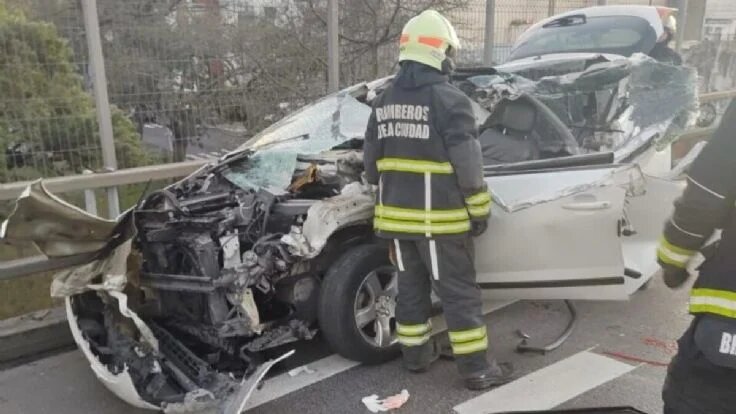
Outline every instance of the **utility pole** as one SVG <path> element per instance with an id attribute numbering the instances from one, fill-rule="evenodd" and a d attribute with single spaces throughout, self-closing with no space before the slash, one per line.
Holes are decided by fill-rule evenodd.
<path id="1" fill-rule="evenodd" d="M 483 64 L 490 67 L 493 63 L 493 55 L 495 39 L 495 18 L 496 4 L 495 0 L 486 0 L 485 17 L 484 47 L 483 54 Z"/>
<path id="2" fill-rule="evenodd" d="M 328 53 L 328 93 L 338 92 L 339 87 L 339 39 L 338 35 L 339 27 L 338 0 L 328 0 L 327 5 L 327 21 Z"/>
<path id="3" fill-rule="evenodd" d="M 684 35 L 687 25 L 688 15 L 687 15 L 689 4 L 689 0 L 679 0 L 677 28 L 676 39 L 676 52 L 681 53 L 683 45 Z"/>
<path id="4" fill-rule="evenodd" d="M 552 16 L 555 15 L 556 7 L 556 0 L 548 0 L 548 16 Z"/>
<path id="5" fill-rule="evenodd" d="M 100 33 L 96 0 L 81 0 L 89 57 L 93 78 L 93 87 L 104 169 L 109 172 L 117 170 L 117 165 L 109 100 Z M 109 218 L 114 219 L 118 217 L 120 212 L 118 193 L 116 187 L 111 187 L 106 189 L 107 194 Z"/>

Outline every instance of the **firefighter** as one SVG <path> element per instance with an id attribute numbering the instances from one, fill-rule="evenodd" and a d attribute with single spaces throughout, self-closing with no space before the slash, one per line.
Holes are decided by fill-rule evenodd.
<path id="1" fill-rule="evenodd" d="M 686 188 L 682 196 L 676 201 L 674 214 L 666 225 L 657 253 L 667 287 L 676 288 L 685 284 L 689 276 L 687 268 L 698 250 L 706 259 L 699 268 L 699 275 L 691 292 L 689 311 L 695 318 L 679 342 L 679 350 L 669 367 L 663 393 L 666 414 L 723 414 L 736 412 L 736 288 L 736 167 L 736 100 L 730 104 L 715 134 L 691 167 Z M 710 242 L 716 229 L 722 229 L 721 239 L 714 243 Z"/>
<path id="2" fill-rule="evenodd" d="M 469 98 L 449 83 L 449 74 L 454 66 L 452 59 L 459 46 L 459 40 L 450 22 L 437 11 L 428 10 L 413 18 L 405 25 L 400 38 L 400 70 L 390 85 L 374 100 L 364 142 L 364 161 L 367 182 L 377 186 L 374 227 L 378 236 L 389 241 L 393 260 L 399 272 L 399 290 L 396 309 L 397 335 L 402 349 L 404 365 L 409 371 L 424 372 L 438 356 L 440 348 L 431 337 L 430 315 L 432 282 L 441 300 L 449 330 L 450 343 L 458 369 L 467 388 L 479 390 L 501 384 L 510 380 L 511 366 L 487 360 L 488 338 L 481 311 L 481 293 L 475 279 L 473 235 L 478 236 L 485 231 L 491 208 L 491 198 L 484 182 L 480 147 L 477 137 L 476 124 Z"/>

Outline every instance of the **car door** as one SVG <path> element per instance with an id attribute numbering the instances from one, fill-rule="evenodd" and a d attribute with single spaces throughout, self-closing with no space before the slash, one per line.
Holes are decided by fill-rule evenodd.
<path id="1" fill-rule="evenodd" d="M 486 298 L 623 300 L 627 298 L 630 292 L 620 234 L 627 193 L 642 177 L 636 168 L 609 164 L 605 165 L 495 173 L 487 173 L 485 179 L 494 197 L 493 215 L 489 223 L 489 230 L 476 240 L 476 260 L 477 278 Z"/>

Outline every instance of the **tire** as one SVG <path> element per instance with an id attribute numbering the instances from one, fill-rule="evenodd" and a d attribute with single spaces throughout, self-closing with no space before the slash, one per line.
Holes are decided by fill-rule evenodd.
<path id="1" fill-rule="evenodd" d="M 391 272 L 394 278 L 397 277 L 390 262 L 388 248 L 374 244 L 364 244 L 352 248 L 343 254 L 328 270 L 322 284 L 319 302 L 318 323 L 323 334 L 333 351 L 346 358 L 367 364 L 376 364 L 388 361 L 399 355 L 399 345 L 392 339 L 392 343 L 381 347 L 369 341 L 364 332 L 377 329 L 378 323 L 368 324 L 361 329 L 356 320 L 356 308 L 369 298 L 364 283 L 373 272 Z M 391 318 L 391 339 L 395 337 L 395 323 Z M 386 274 L 381 274 L 382 280 L 391 277 Z"/>

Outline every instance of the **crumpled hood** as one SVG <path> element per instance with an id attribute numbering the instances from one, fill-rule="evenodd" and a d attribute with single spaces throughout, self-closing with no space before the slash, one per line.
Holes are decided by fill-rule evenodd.
<path id="1" fill-rule="evenodd" d="M 47 257 L 56 257 L 95 252 L 103 248 L 108 242 L 117 224 L 116 221 L 106 220 L 88 213 L 83 210 L 62 201 L 47 191 L 40 179 L 30 185 L 21 195 L 18 199 L 15 208 L 8 219 L 2 225 L 0 232 L 0 237 L 10 241 L 32 241 Z"/>
<path id="2" fill-rule="evenodd" d="M 611 54 L 594 53 L 586 52 L 580 52 L 576 53 L 560 53 L 548 54 L 537 56 L 533 56 L 507 62 L 494 67 L 501 72 L 514 73 L 518 71 L 530 68 L 543 68 L 567 63 L 572 64 L 576 62 L 583 68 L 586 62 L 595 61 L 607 61 L 626 60 L 627 58 L 623 56 Z"/>

